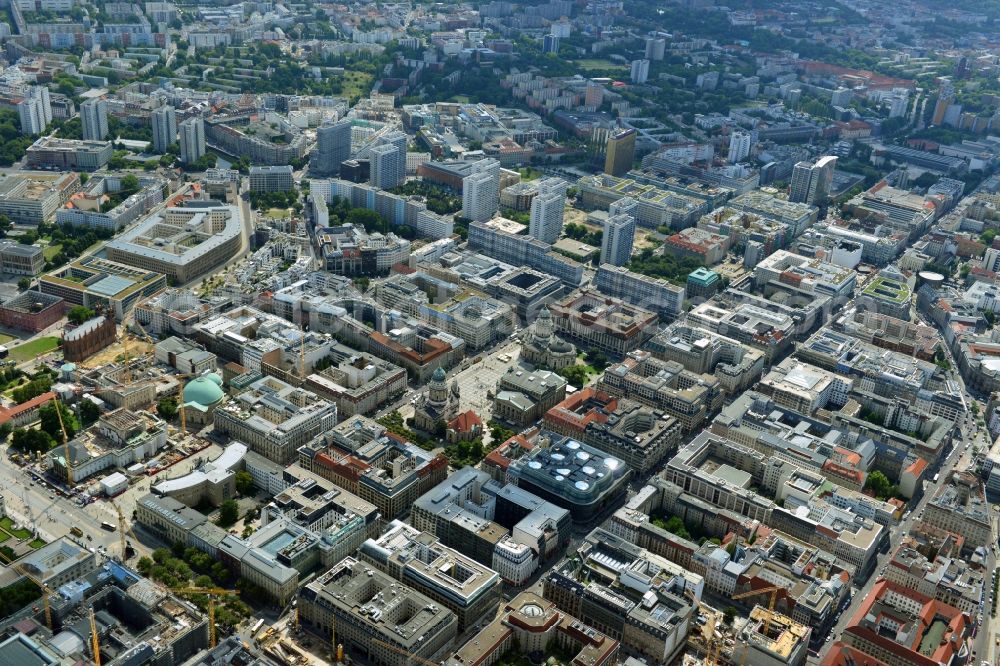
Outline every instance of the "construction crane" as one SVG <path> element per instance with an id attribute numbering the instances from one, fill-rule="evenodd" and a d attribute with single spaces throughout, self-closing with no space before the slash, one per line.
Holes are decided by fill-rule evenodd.
<path id="1" fill-rule="evenodd" d="M 786 588 L 779 586 L 772 586 L 750 591 L 730 596 L 734 600 L 739 600 L 763 594 L 769 594 L 770 596 L 768 607 L 768 612 L 764 622 L 764 631 L 765 635 L 769 634 L 771 620 L 776 604 L 778 592 L 786 590 Z"/>
<path id="2" fill-rule="evenodd" d="M 89 620 L 91 631 L 91 639 L 93 655 L 95 666 L 101 666 L 100 649 L 95 613 L 92 605 L 89 610 Z"/>
<path id="3" fill-rule="evenodd" d="M 111 501 L 111 503 L 117 514 L 119 526 L 119 531 L 121 550 L 121 560 L 123 563 L 127 561 L 127 545 L 125 536 L 126 530 L 135 539 L 135 534 L 132 534 L 131 529 L 126 520 L 123 512 L 116 502 Z"/>
<path id="4" fill-rule="evenodd" d="M 703 604 L 698 598 L 692 590 L 685 590 L 685 594 L 693 601 L 697 609 L 706 616 L 706 622 L 702 629 L 702 637 L 705 643 L 705 666 L 715 666 L 721 649 L 715 639 L 715 629 L 717 621 L 717 612 L 713 609 Z"/>
<path id="5" fill-rule="evenodd" d="M 392 651 L 405 656 L 427 666 L 439 666 L 439 664 L 433 661 L 424 658 L 384 641 L 377 639 L 373 639 L 372 642 Z"/>
<path id="6" fill-rule="evenodd" d="M 177 594 L 190 595 L 208 595 L 209 631 L 210 648 L 214 648 L 217 644 L 216 637 L 215 612 L 215 597 L 220 596 L 238 596 L 240 591 L 221 588 L 212 588 L 190 587 L 186 588 L 172 589 L 170 591 Z"/>

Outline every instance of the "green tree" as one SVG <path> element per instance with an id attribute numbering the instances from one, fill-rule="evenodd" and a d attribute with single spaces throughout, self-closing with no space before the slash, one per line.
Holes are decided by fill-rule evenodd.
<path id="1" fill-rule="evenodd" d="M 24 291 L 29 289 L 31 285 L 31 279 L 26 277 L 21 277 L 18 281 L 17 285 L 19 290 Z"/>
<path id="2" fill-rule="evenodd" d="M 82 306 L 75 306 L 68 311 L 67 316 L 68 321 L 74 324 L 79 325 L 95 316 L 95 312 L 89 308 Z"/>
<path id="3" fill-rule="evenodd" d="M 164 419 L 169 421 L 174 419 L 177 415 L 179 408 L 176 398 L 172 397 L 167 397 L 158 401 L 156 409 L 159 416 Z"/>
<path id="4" fill-rule="evenodd" d="M 11 446 L 16 450 L 24 452 L 38 452 L 45 453 L 53 448 L 55 441 L 43 430 L 33 429 L 15 429 L 12 435 Z"/>
<path id="5" fill-rule="evenodd" d="M 584 366 L 574 365 L 562 369 L 559 372 L 570 384 L 578 388 L 582 387 L 586 384 L 588 376 L 587 370 Z"/>
<path id="6" fill-rule="evenodd" d="M 1 424 L 0 427 L 0 442 L 6 442 L 9 437 L 13 431 L 13 426 L 8 422 Z"/>
<path id="7" fill-rule="evenodd" d="M 234 479 L 236 491 L 241 495 L 247 495 L 251 494 L 253 487 L 253 478 L 251 474 L 245 471 L 241 471 L 236 474 Z"/>
<path id="8" fill-rule="evenodd" d="M 734 606 L 729 606 L 724 609 L 723 614 L 723 619 L 725 624 L 731 625 L 736 616 L 738 611 Z"/>
<path id="9" fill-rule="evenodd" d="M 39 411 L 40 428 L 50 436 L 57 443 L 64 444 L 64 429 L 66 438 L 71 439 L 79 431 L 80 427 L 75 415 L 64 405 L 60 402 L 53 400 L 42 406 Z"/>
<path id="10" fill-rule="evenodd" d="M 222 527 L 230 527 L 238 520 L 239 514 L 238 504 L 234 500 L 230 499 L 223 502 L 221 506 L 217 524 Z"/>
<path id="11" fill-rule="evenodd" d="M 88 399 L 82 399 L 79 404 L 79 413 L 80 419 L 85 426 L 94 423 L 100 418 L 101 412 L 96 403 Z"/>
<path id="12" fill-rule="evenodd" d="M 865 490 L 870 490 L 878 499 L 887 499 L 893 497 L 896 493 L 896 489 L 883 472 L 876 470 L 869 474 L 864 487 Z"/>

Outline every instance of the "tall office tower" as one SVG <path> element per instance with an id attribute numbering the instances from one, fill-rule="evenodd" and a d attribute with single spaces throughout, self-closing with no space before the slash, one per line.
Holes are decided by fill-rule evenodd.
<path id="1" fill-rule="evenodd" d="M 80 109 L 80 113 L 82 128 L 82 136 L 84 140 L 104 140 L 108 134 L 107 102 L 102 99 L 89 99 L 81 104 Z"/>
<path id="2" fill-rule="evenodd" d="M 663 60 L 665 55 L 666 40 L 662 38 L 651 37 L 646 39 L 645 44 L 645 52 L 644 57 L 649 60 L 656 61 Z"/>
<path id="3" fill-rule="evenodd" d="M 405 181 L 405 152 L 401 152 L 397 146 L 390 144 L 382 144 L 372 148 L 370 152 L 370 183 L 375 187 L 385 190 L 395 188 Z"/>
<path id="4" fill-rule="evenodd" d="M 560 44 L 560 40 L 557 36 L 550 34 L 543 36 L 543 53 L 558 53 Z"/>
<path id="5" fill-rule="evenodd" d="M 206 151 L 204 121 L 201 117 L 193 117 L 181 122 L 179 126 L 179 139 L 182 164 L 190 164 L 196 161 L 200 158 L 205 155 Z"/>
<path id="6" fill-rule="evenodd" d="M 550 177 L 538 181 L 538 193 L 532 200 L 530 210 L 529 235 L 547 243 L 554 243 L 560 236 L 562 229 L 566 198 L 567 184 L 562 179 Z"/>
<path id="7" fill-rule="evenodd" d="M 51 106 L 51 102 L 49 89 L 43 85 L 36 85 L 30 87 L 29 96 L 39 100 L 44 121 L 46 127 L 51 123 L 53 118 Z"/>
<path id="8" fill-rule="evenodd" d="M 325 123 L 317 129 L 317 143 L 311 157 L 310 172 L 322 176 L 329 176 L 339 174 L 342 163 L 350 158 L 352 145 L 351 140 L 352 128 L 349 120 L 342 120 L 337 122 Z"/>
<path id="9" fill-rule="evenodd" d="M 601 264 L 609 264 L 620 266 L 627 264 L 631 256 L 636 226 L 635 218 L 631 215 L 625 214 L 615 214 L 608 217 L 604 223 L 600 260 Z"/>
<path id="10" fill-rule="evenodd" d="M 472 221 L 483 222 L 491 220 L 499 207 L 499 194 L 500 164 L 498 160 L 489 158 L 478 161 L 472 167 L 472 171 L 462 179 L 462 216 Z"/>
<path id="11" fill-rule="evenodd" d="M 633 84 L 642 84 L 647 81 L 649 74 L 650 61 L 646 59 L 640 59 L 632 61 L 631 66 L 630 79 Z"/>
<path id="12" fill-rule="evenodd" d="M 172 106 L 166 105 L 155 108 L 151 115 L 152 126 L 153 148 L 155 153 L 163 154 L 167 152 L 167 148 L 176 140 L 177 132 L 176 112 Z"/>
<path id="13" fill-rule="evenodd" d="M 835 156 L 823 156 L 814 165 L 804 161 L 796 164 L 793 170 L 789 195 L 789 201 L 817 205 L 825 201 L 829 194 L 837 159 Z"/>
<path id="14" fill-rule="evenodd" d="M 604 172 L 607 174 L 619 177 L 625 175 L 633 166 L 635 154 L 635 148 L 637 133 L 635 129 L 623 129 L 615 132 L 609 136 L 607 143 Z"/>
<path id="15" fill-rule="evenodd" d="M 728 159 L 731 164 L 735 164 L 742 161 L 748 157 L 751 149 L 751 134 L 747 132 L 737 131 L 733 131 L 730 138 Z"/>

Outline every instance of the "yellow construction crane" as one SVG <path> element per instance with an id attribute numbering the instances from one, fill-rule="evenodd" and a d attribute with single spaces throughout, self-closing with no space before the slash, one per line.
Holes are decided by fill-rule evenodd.
<path id="1" fill-rule="evenodd" d="M 91 638 L 93 655 L 95 666 L 101 666 L 100 649 L 95 613 L 92 605 L 89 610 L 89 619 L 91 631 Z"/>
<path id="2" fill-rule="evenodd" d="M 765 635 L 769 634 L 771 618 L 775 608 L 777 599 L 778 592 L 787 589 L 780 586 L 772 586 L 750 591 L 730 596 L 734 600 L 739 600 L 763 594 L 769 594 L 770 596 L 768 607 L 768 612 L 764 622 L 764 631 Z"/>
<path id="3" fill-rule="evenodd" d="M 55 409 L 63 438 L 64 452 L 66 464 L 67 476 L 67 483 L 71 487 L 74 483 L 72 468 L 72 463 L 68 445 L 69 439 L 61 414 L 62 406 L 58 398 L 54 396 L 53 401 L 55 405 Z"/>
<path id="4" fill-rule="evenodd" d="M 127 552 L 126 532 L 134 539 L 138 540 L 131 527 L 126 520 L 123 512 L 116 502 L 112 501 L 111 503 L 117 514 L 119 526 L 119 531 L 121 550 L 121 557 L 123 563 L 127 561 L 126 551 Z"/>
<path id="5" fill-rule="evenodd" d="M 435 662 L 424 658 L 384 641 L 377 639 L 372 639 L 372 642 L 392 651 L 405 656 L 427 666 L 440 666 Z"/>
<path id="6" fill-rule="evenodd" d="M 210 648 L 216 647 L 215 602 L 215 597 L 220 596 L 238 596 L 240 591 L 221 588 L 211 588 L 191 587 L 187 588 L 169 589 L 172 593 L 187 595 L 208 595 L 209 631 Z"/>
<path id="7" fill-rule="evenodd" d="M 702 637 L 705 643 L 705 666 L 715 666 L 721 649 L 714 637 L 717 620 L 717 612 L 713 609 L 701 603 L 693 591 L 689 590 L 685 590 L 685 594 L 693 601 L 697 609 L 706 616 L 706 622 L 702 629 Z"/>

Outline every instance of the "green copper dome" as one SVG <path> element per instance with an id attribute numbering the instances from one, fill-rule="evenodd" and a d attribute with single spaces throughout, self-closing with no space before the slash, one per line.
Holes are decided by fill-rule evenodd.
<path id="1" fill-rule="evenodd" d="M 196 403 L 203 406 L 209 406 L 223 400 L 224 394 L 220 386 L 221 382 L 216 376 L 213 382 L 212 375 L 196 378 L 188 383 L 183 390 L 183 399 L 185 403 Z"/>

